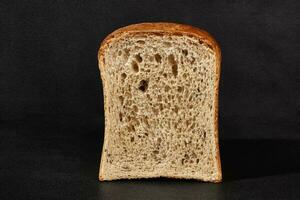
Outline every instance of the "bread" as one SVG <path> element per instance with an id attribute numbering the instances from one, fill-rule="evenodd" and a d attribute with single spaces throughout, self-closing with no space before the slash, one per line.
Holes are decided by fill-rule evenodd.
<path id="1" fill-rule="evenodd" d="M 220 182 L 222 179 L 218 140 L 218 90 L 220 71 L 220 49 L 217 43 L 207 32 L 191 26 L 171 23 L 140 23 L 121 28 L 112 33 L 102 42 L 98 55 L 100 72 L 103 85 L 105 114 L 105 132 L 99 177 L 101 181 L 108 180 L 164 177 L 192 179 L 215 182 Z"/>

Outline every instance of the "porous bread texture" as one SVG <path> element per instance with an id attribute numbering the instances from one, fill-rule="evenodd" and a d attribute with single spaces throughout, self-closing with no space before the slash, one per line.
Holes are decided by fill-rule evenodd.
<path id="1" fill-rule="evenodd" d="M 197 38 L 185 35 L 135 33 L 134 37 L 124 35 L 108 45 L 103 53 L 103 59 L 106 65 L 100 69 L 103 81 L 105 98 L 105 136 L 99 176 L 101 180 L 129 179 L 134 178 L 166 177 L 196 179 L 217 182 L 221 180 L 221 173 L 219 163 L 218 141 L 215 135 L 217 131 L 215 126 L 216 92 L 216 78 L 217 74 L 216 69 L 217 56 L 215 51 L 208 45 Z"/>

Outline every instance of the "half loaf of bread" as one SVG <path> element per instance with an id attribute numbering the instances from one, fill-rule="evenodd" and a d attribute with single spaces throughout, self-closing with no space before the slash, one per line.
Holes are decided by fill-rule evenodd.
<path id="1" fill-rule="evenodd" d="M 218 140 L 218 90 L 220 71 L 220 50 L 215 40 L 207 32 L 191 26 L 171 23 L 141 23 L 119 29 L 109 35 L 102 43 L 98 55 L 100 71 L 103 85 L 105 114 L 105 132 L 99 177 L 101 181 L 106 180 L 163 177 L 194 179 L 215 182 L 220 182 L 222 178 Z"/>

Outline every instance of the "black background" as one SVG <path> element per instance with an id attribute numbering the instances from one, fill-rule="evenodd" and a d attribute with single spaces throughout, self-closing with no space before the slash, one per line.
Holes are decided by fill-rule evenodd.
<path id="1" fill-rule="evenodd" d="M 131 0 L 117 1 L 100 0 L 96 1 L 11 1 L 0 1 L 0 195 L 1 199 L 27 198 L 38 199 L 142 199 L 185 199 L 189 198 L 216 199 L 299 199 L 300 157 L 300 73 L 299 61 L 300 9 L 299 1 L 233 1 L 182 1 L 176 0 L 154 1 L 135 1 Z M 99 183 L 97 177 L 104 130 L 102 86 L 99 75 L 97 53 L 100 43 L 107 34 L 120 27 L 134 23 L 164 21 L 189 24 L 206 30 L 214 36 L 220 45 L 222 52 L 222 60 L 220 90 L 220 117 L 219 122 L 221 154 L 224 179 L 223 184 L 211 184 L 192 181 L 161 179 Z"/>

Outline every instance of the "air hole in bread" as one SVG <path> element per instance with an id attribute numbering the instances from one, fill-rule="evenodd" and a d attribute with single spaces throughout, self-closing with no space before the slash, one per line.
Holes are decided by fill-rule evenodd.
<path id="1" fill-rule="evenodd" d="M 137 43 L 140 44 L 145 44 L 145 41 L 143 40 L 138 40 Z"/>
<path id="2" fill-rule="evenodd" d="M 169 92 L 171 88 L 167 85 L 165 87 L 165 92 Z"/>
<path id="3" fill-rule="evenodd" d="M 172 54 L 168 56 L 168 61 L 171 66 L 172 70 L 172 73 L 176 78 L 178 74 L 178 66 L 173 54 Z"/>
<path id="4" fill-rule="evenodd" d="M 134 142 L 134 137 L 131 137 L 130 140 L 132 142 Z"/>
<path id="5" fill-rule="evenodd" d="M 122 123 L 123 117 L 123 115 L 120 111 L 119 116 L 119 118 Z"/>
<path id="6" fill-rule="evenodd" d="M 135 129 L 134 124 L 133 126 L 132 124 L 128 126 L 128 131 L 131 132 L 135 132 Z"/>
<path id="7" fill-rule="evenodd" d="M 150 95 L 148 93 L 146 96 L 149 101 L 153 100 L 152 99 Z M 152 102 L 148 103 L 151 105 L 152 105 Z"/>
<path id="8" fill-rule="evenodd" d="M 140 121 L 136 119 L 135 118 L 135 122 L 134 120 L 136 126 L 139 126 L 140 125 Z"/>
<path id="9" fill-rule="evenodd" d="M 174 124 L 174 128 L 177 129 L 178 123 L 175 122 Z"/>
<path id="10" fill-rule="evenodd" d="M 174 112 L 177 114 L 179 109 L 178 106 L 175 106 L 174 108 Z"/>
<path id="11" fill-rule="evenodd" d="M 191 155 L 192 158 L 196 158 L 196 155 L 194 151 L 193 151 Z"/>
<path id="12" fill-rule="evenodd" d="M 132 70 L 137 73 L 138 71 L 139 73 L 139 68 L 138 64 L 134 61 L 132 63 Z"/>
<path id="13" fill-rule="evenodd" d="M 208 48 L 210 48 L 212 51 L 213 47 L 209 44 L 207 44 Z"/>
<path id="14" fill-rule="evenodd" d="M 141 80 L 139 86 L 139 90 L 143 92 L 145 92 L 148 88 L 148 81 L 146 80 Z"/>
<path id="15" fill-rule="evenodd" d="M 195 58 L 193 56 L 191 59 L 191 64 L 194 64 L 195 60 Z"/>
<path id="16" fill-rule="evenodd" d="M 186 56 L 188 55 L 188 50 L 184 49 L 185 50 L 182 50 L 183 55 Z"/>
<path id="17" fill-rule="evenodd" d="M 150 126 L 148 121 L 148 117 L 146 115 L 143 119 L 143 121 L 148 128 Z"/>
<path id="18" fill-rule="evenodd" d="M 159 154 L 159 151 L 158 150 L 154 150 L 153 153 L 155 154 Z"/>
<path id="19" fill-rule="evenodd" d="M 157 99 L 160 103 L 162 100 L 162 96 L 160 94 L 157 96 Z"/>
<path id="20" fill-rule="evenodd" d="M 137 113 L 138 112 L 138 108 L 135 104 L 133 107 L 134 112 Z"/>
<path id="21" fill-rule="evenodd" d="M 159 104 L 159 110 L 162 111 L 164 109 L 163 104 Z"/>
<path id="22" fill-rule="evenodd" d="M 131 169 L 127 166 L 122 166 L 122 167 L 125 171 L 129 171 Z"/>
<path id="23" fill-rule="evenodd" d="M 164 46 L 167 47 L 171 47 L 171 43 L 169 42 L 163 42 Z"/>
<path id="24" fill-rule="evenodd" d="M 137 62 L 141 63 L 143 59 L 142 58 L 140 55 L 141 54 L 137 54 L 136 56 L 135 54 L 135 60 L 136 58 Z"/>
<path id="25" fill-rule="evenodd" d="M 168 103 L 168 99 L 166 98 L 164 98 L 164 102 L 167 104 Z"/>
<path id="26" fill-rule="evenodd" d="M 123 52 L 123 59 L 127 61 L 129 57 L 129 54 L 130 50 L 126 48 L 125 48 Z"/>
<path id="27" fill-rule="evenodd" d="M 178 86 L 177 91 L 181 93 L 182 91 L 183 93 L 184 88 L 182 86 Z"/>
<path id="28" fill-rule="evenodd" d="M 127 76 L 126 73 L 122 73 L 121 76 L 122 81 L 124 81 L 125 80 Z"/>
<path id="29" fill-rule="evenodd" d="M 190 128 L 190 129 L 194 129 L 195 125 L 195 123 L 193 123 Z"/>
<path id="30" fill-rule="evenodd" d="M 178 68 L 177 64 L 173 64 L 175 65 L 172 65 L 172 72 L 175 77 L 177 77 L 178 73 Z"/>
<path id="31" fill-rule="evenodd" d="M 162 57 L 161 58 L 160 54 L 155 54 L 154 57 L 156 61 L 156 62 L 161 63 Z"/>
<path id="32" fill-rule="evenodd" d="M 159 113 L 158 109 L 154 108 L 152 108 L 154 114 L 156 115 L 160 114 Z"/>
<path id="33" fill-rule="evenodd" d="M 159 145 L 162 141 L 163 140 L 159 137 L 157 140 L 157 141 Z"/>
<path id="34" fill-rule="evenodd" d="M 186 122 L 186 126 L 188 127 L 190 123 L 190 121 L 188 119 Z"/>

